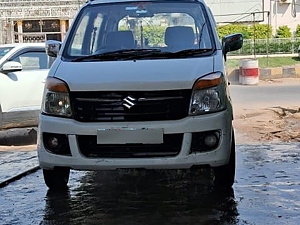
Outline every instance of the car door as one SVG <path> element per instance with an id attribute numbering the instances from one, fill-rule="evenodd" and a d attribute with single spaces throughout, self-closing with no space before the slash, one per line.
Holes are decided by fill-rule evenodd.
<path id="1" fill-rule="evenodd" d="M 47 56 L 43 47 L 39 48 L 35 48 L 29 47 L 28 49 L 24 49 L 16 53 L 7 60 L 10 61 L 14 61 L 18 62 L 22 64 L 22 70 L 17 72 L 10 72 L 6 74 L 0 74 L 0 101 L 2 112 L 26 111 L 35 110 L 39 110 L 41 106 L 42 97 L 44 82 L 48 72 L 47 63 Z"/>

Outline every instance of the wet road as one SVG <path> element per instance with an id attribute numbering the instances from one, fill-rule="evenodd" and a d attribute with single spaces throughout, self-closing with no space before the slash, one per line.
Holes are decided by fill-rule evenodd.
<path id="1" fill-rule="evenodd" d="M 57 225 L 68 224 L 76 225 L 83 224 L 118 224 L 127 225 L 144 224 L 148 225 L 167 224 L 178 224 L 217 225 L 221 224 L 256 225 L 266 224 L 294 225 L 299 224 L 300 216 L 300 144 L 279 144 L 275 145 L 237 145 L 237 172 L 236 181 L 232 190 L 225 191 L 215 190 L 210 181 L 210 174 L 206 171 L 135 171 L 101 172 L 84 172 L 72 171 L 68 191 L 60 193 L 48 191 L 43 182 L 41 169 L 0 189 L 0 225 L 23 224 Z"/>

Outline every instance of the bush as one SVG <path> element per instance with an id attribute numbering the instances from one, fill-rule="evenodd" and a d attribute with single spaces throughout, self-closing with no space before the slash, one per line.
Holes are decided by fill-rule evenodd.
<path id="1" fill-rule="evenodd" d="M 228 25 L 223 25 L 217 26 L 217 32 L 220 39 L 221 39 L 225 36 L 234 33 L 242 33 L 245 39 L 249 38 L 249 34 L 248 27 L 244 25 L 236 24 L 230 24 Z"/>
<path id="2" fill-rule="evenodd" d="M 292 37 L 291 29 L 286 25 L 285 25 L 278 27 L 278 29 L 276 31 L 276 38 L 288 38 Z"/>
<path id="3" fill-rule="evenodd" d="M 295 35 L 295 37 L 300 37 L 300 24 L 298 24 L 296 28 Z"/>
<path id="4" fill-rule="evenodd" d="M 267 24 L 256 24 L 249 27 L 249 32 L 251 40 L 252 39 L 266 39 L 272 37 L 272 27 Z"/>
<path id="5" fill-rule="evenodd" d="M 162 45 L 160 44 L 164 43 L 164 36 L 166 28 L 167 27 L 161 26 L 144 26 L 143 29 L 144 38 L 147 38 L 149 42 L 150 43 L 155 46 Z"/>
<path id="6" fill-rule="evenodd" d="M 230 25 L 225 25 L 217 26 L 217 29 L 218 35 L 220 39 L 225 36 L 229 34 L 236 33 L 242 33 L 245 40 L 246 39 L 265 39 L 272 36 L 272 27 L 266 24 L 260 24 L 250 25 L 232 24 L 228 24 Z"/>
<path id="7" fill-rule="evenodd" d="M 298 48 L 300 45 L 300 40 L 296 40 L 294 43 L 293 49 L 295 53 L 296 52 L 297 53 L 298 52 Z"/>
<path id="8" fill-rule="evenodd" d="M 252 44 L 249 42 L 245 42 L 243 46 L 239 53 L 242 55 L 252 55 L 253 53 L 252 51 L 253 47 L 252 49 Z"/>

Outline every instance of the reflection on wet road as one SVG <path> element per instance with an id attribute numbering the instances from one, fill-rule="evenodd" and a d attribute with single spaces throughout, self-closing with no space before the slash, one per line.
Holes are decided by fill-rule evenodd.
<path id="1" fill-rule="evenodd" d="M 219 192 L 212 190 L 211 186 L 206 184 L 204 180 L 198 179 L 190 174 L 171 172 L 164 173 L 156 172 L 144 172 L 119 173 L 117 176 L 112 172 L 98 173 L 89 173 L 81 179 L 80 183 L 84 183 L 66 195 L 70 198 L 66 201 L 60 199 L 67 199 L 59 197 L 54 193 L 48 192 L 48 198 L 46 210 L 56 208 L 53 204 L 57 206 L 65 204 L 64 208 L 57 207 L 59 210 L 71 208 L 72 215 L 68 215 L 65 219 L 72 224 L 171 224 L 182 224 L 188 221 L 192 224 L 196 224 L 200 221 L 206 224 L 223 224 L 229 220 L 235 220 L 236 210 L 233 194 L 233 190 L 226 192 Z M 47 220 L 56 220 L 58 212 L 47 214 Z"/>
<path id="2" fill-rule="evenodd" d="M 73 190 L 62 198 L 51 192 L 48 192 L 45 219 L 55 222 L 57 222 L 57 214 L 65 215 L 64 219 L 66 223 L 75 224 L 178 224 L 182 224 L 188 222 L 192 224 L 197 224 L 201 221 L 204 224 L 223 224 L 228 220 L 233 220 L 236 215 L 236 209 L 232 191 L 225 193 L 220 193 L 210 190 L 209 186 L 201 185 L 197 187 L 191 182 L 187 182 L 188 178 L 184 175 L 148 173 L 143 175 L 140 172 L 135 175 L 124 175 L 120 174 L 116 176 L 110 173 L 91 173 L 83 177 L 85 184 Z M 66 216 L 66 209 L 72 209 L 67 211 L 71 213 Z M 54 212 L 53 209 L 60 210 Z M 179 177 L 180 181 L 176 181 Z"/>
<path id="3" fill-rule="evenodd" d="M 72 172 L 69 183 L 70 189 L 63 193 L 48 191 L 44 184 L 41 171 L 36 172 L 0 189 L 0 224 L 43 224 L 48 225 L 75 224 L 120 224 L 124 225 L 147 224 L 194 224 L 201 225 L 236 224 L 240 225 L 249 224 L 290 224 L 299 224 L 300 194 L 300 144 L 283 144 L 281 145 L 259 145 L 237 146 L 237 171 L 236 182 L 233 189 L 225 191 L 215 190 L 210 182 L 211 174 L 207 171 L 131 171 L 127 170 L 98 172 Z"/>

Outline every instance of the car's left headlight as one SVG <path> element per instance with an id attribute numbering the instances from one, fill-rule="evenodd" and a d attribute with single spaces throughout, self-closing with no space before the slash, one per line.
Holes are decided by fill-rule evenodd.
<path id="1" fill-rule="evenodd" d="M 48 77 L 46 80 L 44 93 L 42 107 L 42 113 L 49 115 L 66 117 L 70 117 L 72 116 L 72 112 L 70 104 L 69 91 L 67 84 L 63 81 L 59 79 L 51 77 Z"/>
<path id="2" fill-rule="evenodd" d="M 194 83 L 189 111 L 189 115 L 198 115 L 202 114 L 215 112 L 223 110 L 226 108 L 226 104 L 225 99 L 226 92 L 225 81 L 222 73 L 218 72 L 219 73 L 213 73 L 199 79 Z"/>

